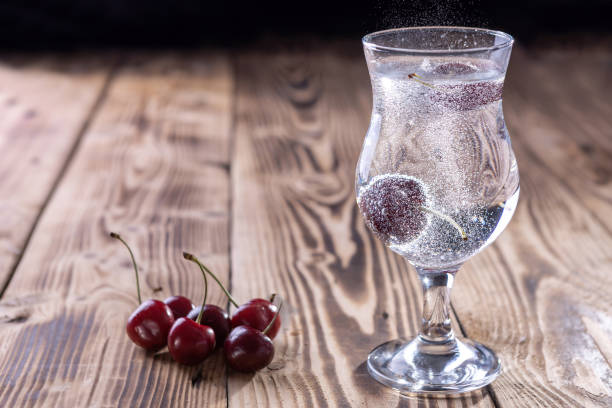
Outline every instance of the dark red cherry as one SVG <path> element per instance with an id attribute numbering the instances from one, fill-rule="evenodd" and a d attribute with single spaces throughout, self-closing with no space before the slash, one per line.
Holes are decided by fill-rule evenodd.
<path id="1" fill-rule="evenodd" d="M 187 298 L 183 296 L 172 296 L 164 300 L 164 303 L 168 305 L 172 311 L 175 319 L 182 317 L 186 317 L 189 313 L 194 307 L 191 301 Z"/>
<path id="2" fill-rule="evenodd" d="M 208 304 L 204 306 L 201 321 L 201 325 L 206 325 L 212 328 L 215 334 L 216 343 L 217 347 L 222 347 L 223 343 L 230 331 L 230 322 L 228 313 L 223 309 L 215 305 Z M 196 321 L 202 307 L 198 306 L 191 311 L 188 315 L 188 319 Z"/>
<path id="3" fill-rule="evenodd" d="M 194 256 L 186 252 L 183 253 L 184 258 L 197 264 L 201 271 L 204 281 L 205 287 L 204 298 L 201 306 L 194 309 L 189 313 L 188 318 L 210 327 L 214 330 L 216 338 L 216 344 L 220 347 L 230 331 L 230 323 L 228 313 L 224 310 L 217 306 L 206 304 L 206 299 L 208 287 L 207 280 L 207 273 L 216 281 L 227 296 L 229 300 L 235 304 L 235 302 L 229 293 L 214 274 Z"/>
<path id="4" fill-rule="evenodd" d="M 247 373 L 259 370 L 269 365 L 274 356 L 274 346 L 270 338 L 259 330 L 249 326 L 241 325 L 232 330 L 224 343 L 224 354 L 229 365 L 234 369 L 238 371 Z"/>
<path id="5" fill-rule="evenodd" d="M 255 328 L 261 331 L 267 328 L 272 321 L 272 325 L 267 330 L 267 335 L 272 339 L 276 336 L 281 326 L 280 317 L 273 319 L 279 309 L 270 301 L 263 299 L 254 299 L 240 306 L 223 285 L 215 274 L 213 273 L 192 254 L 186 252 L 182 253 L 185 259 L 195 262 L 200 268 L 204 275 L 209 274 L 215 280 L 226 295 L 231 303 L 238 308 L 232 317 L 231 324 L 232 328 L 242 325 L 247 325 Z"/>
<path id="6" fill-rule="evenodd" d="M 272 302 L 272 301 L 266 299 L 260 298 L 255 298 L 246 302 L 245 304 L 254 305 L 267 306 L 273 303 Z"/>
<path id="7" fill-rule="evenodd" d="M 132 314 L 129 318 L 126 327 L 127 334 L 132 341 L 139 346 L 151 351 L 156 351 L 162 348 L 166 345 L 168 334 L 174 322 L 174 316 L 172 310 L 162 301 L 150 299 L 142 303 L 140 290 L 138 268 L 132 250 L 119 234 L 111 232 L 110 236 L 120 241 L 129 251 L 132 261 L 135 273 L 138 300 L 140 305 Z"/>
<path id="8" fill-rule="evenodd" d="M 174 360 L 182 364 L 189 365 L 193 365 L 201 363 L 207 357 L 211 354 L 215 347 L 215 335 L 213 329 L 208 326 L 200 324 L 184 317 L 180 317 L 173 325 L 167 337 L 168 348 Z"/>
<path id="9" fill-rule="evenodd" d="M 129 337 L 135 344 L 150 351 L 156 351 L 162 348 L 166 345 L 168 334 L 174 322 L 174 318 L 171 309 L 164 303 L 159 300 L 149 299 L 142 303 L 132 314 L 129 318 L 127 323 L 126 330 Z"/>
<path id="10" fill-rule="evenodd" d="M 244 325 L 252 327 L 262 332 L 271 322 L 278 310 L 278 308 L 268 300 L 257 298 L 258 299 L 253 299 L 239 307 L 234 313 L 231 319 L 231 324 L 232 328 Z M 267 334 L 270 339 L 274 339 L 280 329 L 281 323 L 280 315 L 278 316 L 269 329 Z"/>

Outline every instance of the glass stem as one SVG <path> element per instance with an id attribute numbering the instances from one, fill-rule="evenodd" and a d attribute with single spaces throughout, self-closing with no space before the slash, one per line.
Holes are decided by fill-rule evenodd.
<path id="1" fill-rule="evenodd" d="M 417 267 L 417 271 L 422 284 L 424 301 L 423 305 L 422 324 L 419 336 L 420 339 L 432 346 L 439 345 L 443 345 L 448 346 L 455 343 L 455 337 L 451 326 L 450 307 L 450 294 L 454 279 L 455 274 L 458 269 L 444 270 L 424 270 Z"/>

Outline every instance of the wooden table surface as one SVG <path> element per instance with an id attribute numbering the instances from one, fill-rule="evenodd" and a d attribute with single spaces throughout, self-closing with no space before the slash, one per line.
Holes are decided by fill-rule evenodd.
<path id="1" fill-rule="evenodd" d="M 372 91 L 358 41 L 328 45 L 308 42 L 297 51 L 287 48 L 81 54 L 3 55 L 0 61 L 0 273 L 0 406 L 116 407 L 320 407 L 324 406 L 411 407 L 611 407 L 612 401 L 612 56 L 609 46 L 514 48 L 504 93 L 504 109 L 521 173 L 521 200 L 510 226 L 493 245 L 467 263 L 458 276 L 452 298 L 457 331 L 493 347 L 503 360 L 503 374 L 486 389 L 449 399 L 419 399 L 400 396 L 371 380 L 363 362 L 369 350 L 387 339 L 414 334 L 420 322 L 421 290 L 413 269 L 368 233 L 354 203 L 354 169 L 370 115 Z M 125 334 L 125 321 L 137 304 L 132 269 L 126 249 L 108 237 L 109 230 L 119 231 L 135 246 L 145 298 L 184 294 L 199 303 L 203 292 L 200 271 L 180 257 L 182 249 L 194 252 L 220 276 L 240 301 L 274 292 L 282 293 L 289 304 L 272 366 L 252 376 L 229 371 L 219 353 L 207 359 L 201 368 L 178 366 L 165 352 L 151 357 L 131 343 Z M 222 291 L 213 288 L 210 300 L 227 307 Z"/>

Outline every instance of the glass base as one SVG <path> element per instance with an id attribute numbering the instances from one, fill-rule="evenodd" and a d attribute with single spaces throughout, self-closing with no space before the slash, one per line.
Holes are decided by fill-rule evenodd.
<path id="1" fill-rule="evenodd" d="M 374 349 L 369 355 L 367 361 L 368 370 L 371 376 L 382 384 L 407 393 L 424 394 L 448 394 L 472 391 L 485 386 L 490 383 L 500 374 L 501 364 L 494 352 L 485 346 L 467 339 L 460 340 L 455 338 L 445 343 L 436 343 L 430 342 L 420 336 L 410 341 L 400 339 L 387 342 Z"/>

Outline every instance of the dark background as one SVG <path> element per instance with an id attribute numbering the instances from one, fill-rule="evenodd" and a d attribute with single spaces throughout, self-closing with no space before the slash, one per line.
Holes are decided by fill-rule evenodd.
<path id="1" fill-rule="evenodd" d="M 32 1 L 0 0 L 0 47 L 7 49 L 43 49 L 129 47 L 190 47 L 206 45 L 241 46 L 267 38 L 291 38 L 303 36 L 332 37 L 355 37 L 380 29 L 402 26 L 427 25 L 459 25 L 478 26 L 504 30 L 512 34 L 520 41 L 527 44 L 547 36 L 571 35 L 579 33 L 609 33 L 611 29 L 610 19 L 612 0 L 510 0 L 488 1 L 481 0 L 413 1 L 335 1 L 331 0 L 291 1 L 221 1 L 189 0 L 181 1 L 159 0 L 61 0 Z"/>

